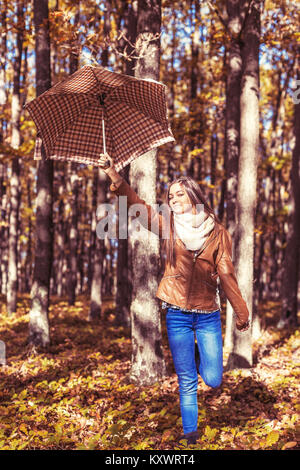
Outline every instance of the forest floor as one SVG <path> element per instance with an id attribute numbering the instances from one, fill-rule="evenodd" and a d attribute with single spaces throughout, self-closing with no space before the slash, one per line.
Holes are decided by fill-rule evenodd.
<path id="1" fill-rule="evenodd" d="M 114 312 L 112 303 L 108 300 L 105 313 L 100 323 L 92 324 L 87 322 L 89 303 L 81 296 L 72 308 L 64 301 L 52 299 L 49 316 L 51 331 L 51 345 L 48 351 L 36 351 L 27 345 L 28 327 L 29 296 L 21 296 L 19 302 L 17 312 L 9 317 L 5 312 L 4 302 L 0 303 L 0 339 L 6 345 L 6 365 L 0 367 L 0 450 L 38 449 L 57 450 L 93 449 L 104 450 L 169 450 L 178 449 L 178 438 L 182 434 L 177 380 L 168 347 L 163 316 L 163 345 L 168 374 L 164 379 L 150 387 L 142 387 L 129 383 L 128 376 L 130 370 L 131 350 L 130 331 L 114 325 Z M 214 390 L 206 387 L 199 376 L 199 420 L 200 440 L 189 449 L 212 450 L 299 450 L 299 407 L 300 331 L 295 329 L 277 330 L 276 325 L 278 318 L 278 306 L 274 303 L 264 304 L 265 328 L 262 338 L 253 345 L 254 366 L 250 369 L 225 371 L 222 386 Z"/>

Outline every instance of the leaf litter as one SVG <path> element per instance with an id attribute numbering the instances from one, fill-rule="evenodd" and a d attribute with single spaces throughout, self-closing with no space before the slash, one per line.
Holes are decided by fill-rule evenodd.
<path id="1" fill-rule="evenodd" d="M 6 345 L 6 365 L 0 367 L 0 450 L 58 449 L 65 450 L 85 449 L 90 450 L 162 450 L 181 449 L 186 445 L 186 441 L 179 446 L 179 438 L 182 433 L 177 379 L 174 371 L 166 336 L 165 325 L 163 320 L 163 346 L 168 375 L 150 387 L 144 387 L 131 384 L 129 379 L 131 355 L 130 330 L 115 325 L 111 302 L 107 302 L 107 310 L 103 315 L 100 322 L 90 323 L 88 319 L 88 301 L 82 297 L 73 307 L 59 300 L 51 306 L 49 317 L 51 328 L 51 345 L 47 351 L 32 348 L 27 344 L 29 315 L 28 298 L 24 298 L 19 304 L 17 312 L 8 318 L 3 308 L 0 320 L 0 338 Z M 209 389 L 199 377 L 198 398 L 198 419 L 200 438 L 190 449 L 209 450 L 299 450 L 299 397 L 300 334 L 298 329 L 279 330 L 270 325 L 260 340 L 254 344 L 254 364 L 252 369 L 225 371 L 222 385 L 217 389 Z"/>

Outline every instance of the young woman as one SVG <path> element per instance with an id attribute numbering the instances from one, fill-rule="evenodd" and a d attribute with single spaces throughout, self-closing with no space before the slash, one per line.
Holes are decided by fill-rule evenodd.
<path id="1" fill-rule="evenodd" d="M 118 195 L 127 196 L 127 206 L 139 203 L 146 207 L 148 216 L 148 227 L 157 227 L 156 233 L 163 235 L 166 223 L 170 225 L 168 235 L 163 241 L 166 252 L 166 265 L 164 274 L 156 294 L 162 302 L 162 307 L 167 309 L 166 320 L 169 343 L 176 372 L 178 377 L 181 415 L 184 435 L 180 439 L 187 439 L 188 444 L 194 444 L 198 438 L 197 423 L 198 415 L 197 396 L 198 372 L 206 384 L 211 387 L 217 387 L 222 383 L 223 365 L 223 353 L 218 286 L 218 277 L 225 293 L 232 306 L 236 316 L 236 326 L 239 331 L 246 331 L 249 327 L 249 312 L 240 292 L 231 258 L 232 244 L 230 234 L 221 224 L 206 201 L 198 184 L 189 177 L 181 177 L 170 184 L 166 195 L 171 215 L 168 220 L 143 201 L 116 171 L 111 157 L 107 154 L 101 154 L 99 161 L 101 167 L 111 179 L 112 183 L 110 189 Z M 197 341 L 199 363 L 195 358 L 195 337 Z"/>

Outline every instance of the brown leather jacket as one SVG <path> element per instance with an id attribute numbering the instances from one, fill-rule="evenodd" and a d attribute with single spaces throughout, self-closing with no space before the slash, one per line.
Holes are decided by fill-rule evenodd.
<path id="1" fill-rule="evenodd" d="M 221 225 L 217 223 L 199 253 L 186 250 L 184 243 L 180 239 L 176 240 L 175 248 L 176 256 L 176 263 L 175 267 L 167 264 L 156 294 L 159 299 L 184 309 L 200 309 L 206 311 L 216 311 L 219 307 L 216 296 L 218 284 L 216 279 L 219 277 L 221 285 L 236 315 L 237 325 L 242 325 L 249 319 L 249 311 L 239 289 L 231 257 L 232 247 L 231 237 L 227 230 Z M 128 207 L 134 204 L 143 204 L 147 209 L 148 220 L 143 221 L 144 226 L 160 236 L 164 227 L 164 217 L 156 211 L 136 194 L 124 179 L 118 189 L 111 185 L 110 190 L 120 196 L 127 196 L 127 203 Z"/>

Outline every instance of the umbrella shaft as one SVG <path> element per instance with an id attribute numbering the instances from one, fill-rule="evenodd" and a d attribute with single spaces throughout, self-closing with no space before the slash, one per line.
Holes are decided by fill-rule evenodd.
<path id="1" fill-rule="evenodd" d="M 103 143 L 103 152 L 106 153 L 106 148 L 105 133 L 105 129 L 104 118 L 102 115 L 102 127 Z"/>

